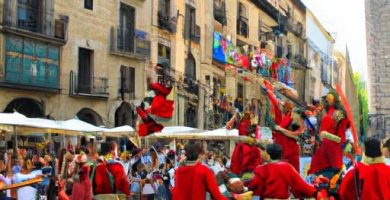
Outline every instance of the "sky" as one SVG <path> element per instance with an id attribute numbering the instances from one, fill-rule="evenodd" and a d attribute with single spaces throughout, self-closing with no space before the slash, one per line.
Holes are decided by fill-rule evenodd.
<path id="1" fill-rule="evenodd" d="M 364 0 L 302 0 L 306 7 L 311 10 L 328 32 L 335 37 L 336 41 L 335 48 L 344 53 L 347 45 L 348 47 L 352 67 L 354 72 L 359 72 L 363 79 L 367 81 L 367 68 L 366 70 L 367 62 L 366 39 L 365 16 L 365 11 Z"/>

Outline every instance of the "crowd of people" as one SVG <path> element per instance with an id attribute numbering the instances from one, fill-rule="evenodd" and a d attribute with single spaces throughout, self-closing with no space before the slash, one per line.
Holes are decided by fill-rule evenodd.
<path id="1" fill-rule="evenodd" d="M 259 144 L 255 146 L 261 154 L 261 162 L 251 170 L 251 177 L 238 176 L 231 171 L 231 161 L 223 153 L 216 150 L 206 151 L 199 142 L 190 142 L 185 145 L 178 144 L 176 152 L 158 143 L 148 148 L 135 148 L 130 152 L 119 152 L 116 143 L 112 142 L 109 149 L 100 150 L 100 154 L 90 152 L 86 149 L 70 150 L 63 150 L 58 158 L 52 157 L 44 152 L 37 152 L 30 155 L 24 150 L 19 150 L 17 161 L 12 159 L 11 151 L 5 154 L 6 159 L 0 160 L 0 167 L 1 171 L 0 180 L 6 185 L 17 183 L 36 178 L 42 178 L 42 183 L 25 186 L 15 190 L 7 190 L 2 199 L 33 199 L 45 196 L 49 199 L 72 200 L 84 200 L 99 199 L 99 195 L 106 194 L 120 194 L 125 199 L 159 199 L 163 200 L 202 199 L 263 199 L 312 198 L 318 196 L 322 192 L 320 185 L 331 181 L 322 175 L 318 176 L 315 181 L 307 182 L 302 178 L 296 169 L 283 158 L 284 150 L 280 144 L 270 144 L 265 147 Z M 342 199 L 356 199 L 357 194 L 363 199 L 390 199 L 390 167 L 385 164 L 384 156 L 388 150 L 382 142 L 375 138 L 368 138 L 365 142 L 365 150 L 362 161 L 357 164 L 348 171 L 342 179 L 337 198 Z"/>
<path id="2" fill-rule="evenodd" d="M 382 141 L 376 138 L 367 138 L 364 142 L 364 152 L 359 163 L 354 160 L 359 152 L 355 150 L 345 136 L 350 127 L 351 123 L 337 93 L 331 91 L 323 100 L 322 105 L 317 105 L 309 111 L 296 108 L 289 102 L 281 102 L 275 95 L 272 87 L 265 83 L 264 92 L 268 98 L 266 111 L 263 115 L 267 125 L 272 131 L 273 143 L 269 144 L 259 140 L 258 119 L 254 120 L 250 109 L 242 114 L 233 113 L 226 125 L 227 129 L 237 128 L 240 136 L 245 136 L 246 140 L 236 142 L 232 156 L 220 146 L 207 150 L 197 141 L 190 141 L 186 144 L 177 144 L 174 149 L 170 149 L 165 141 L 159 141 L 150 146 L 127 148 L 118 147 L 116 142 L 104 142 L 97 148 L 95 144 L 82 138 L 77 148 L 70 144 L 58 154 L 53 151 L 53 144 L 49 142 L 39 149 L 19 149 L 17 153 L 8 150 L 0 157 L 0 188 L 32 180 L 39 179 L 39 181 L 1 193 L 1 199 L 14 199 L 29 200 L 42 198 L 65 200 L 84 200 L 114 198 L 147 200 L 152 199 L 168 200 L 207 199 L 278 199 L 328 197 L 345 200 L 354 199 L 390 199 L 390 166 L 386 165 L 384 157 L 388 156 L 390 140 Z M 300 165 L 301 147 L 299 142 L 308 131 L 310 129 L 310 137 L 316 139 L 307 180 L 303 179 L 300 174 Z M 350 165 L 345 165 L 343 158 L 350 158 Z"/>

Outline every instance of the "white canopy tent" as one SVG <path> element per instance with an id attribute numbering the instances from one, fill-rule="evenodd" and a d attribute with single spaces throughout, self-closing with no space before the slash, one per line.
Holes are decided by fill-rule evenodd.
<path id="1" fill-rule="evenodd" d="M 135 129 L 133 127 L 126 125 L 122 126 L 109 129 L 106 129 L 102 132 L 103 136 L 115 137 L 128 136 L 135 136 Z"/>

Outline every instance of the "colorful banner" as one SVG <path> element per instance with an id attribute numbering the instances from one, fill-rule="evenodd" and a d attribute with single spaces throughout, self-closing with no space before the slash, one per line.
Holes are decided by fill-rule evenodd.
<path id="1" fill-rule="evenodd" d="M 239 47 L 234 46 L 230 39 L 223 37 L 220 33 L 214 32 L 213 49 L 213 59 L 223 64 L 230 64 L 248 69 L 249 69 L 249 59 L 248 55 L 243 52 Z"/>

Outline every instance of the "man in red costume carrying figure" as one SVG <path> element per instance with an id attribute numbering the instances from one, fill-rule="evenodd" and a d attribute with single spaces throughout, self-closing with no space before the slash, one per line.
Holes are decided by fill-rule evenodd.
<path id="1" fill-rule="evenodd" d="M 267 80 L 263 83 L 267 87 L 266 91 L 269 99 L 272 104 L 274 115 L 274 119 L 271 119 L 268 112 L 266 118 L 268 122 L 272 125 L 273 130 L 273 138 L 275 143 L 281 145 L 284 151 L 281 159 L 289 163 L 299 172 L 300 170 L 299 162 L 300 148 L 297 142 L 298 136 L 304 133 L 305 129 L 304 121 L 305 117 L 304 112 L 298 109 L 294 109 L 293 105 L 290 102 L 286 101 L 283 106 L 284 112 L 279 108 L 279 100 L 275 96 L 273 92 L 273 88 Z"/>
<path id="2" fill-rule="evenodd" d="M 281 146 L 277 144 L 271 144 L 267 146 L 267 151 L 272 161 L 266 164 L 258 166 L 254 171 L 255 176 L 252 181 L 248 184 L 248 188 L 254 191 L 254 195 L 258 196 L 262 199 L 290 199 L 290 192 L 293 193 L 295 198 L 299 198 L 312 197 L 316 196 L 316 188 L 312 185 L 308 184 L 304 181 L 296 170 L 288 163 L 280 160 L 282 156 L 282 152 L 283 150 Z"/>
<path id="3" fill-rule="evenodd" d="M 350 127 L 350 122 L 343 107 L 342 107 L 340 99 L 338 95 L 335 91 L 330 91 L 326 97 L 325 102 L 325 109 L 327 113 L 325 115 L 322 119 L 320 126 L 319 134 L 322 141 L 319 147 L 314 154 L 312 158 L 311 165 L 308 174 L 323 175 L 332 180 L 335 181 L 335 178 L 339 177 L 341 173 L 343 164 L 342 160 L 343 158 L 343 146 L 346 141 L 346 130 Z M 337 190 L 337 188 L 329 188 L 332 189 Z"/>

